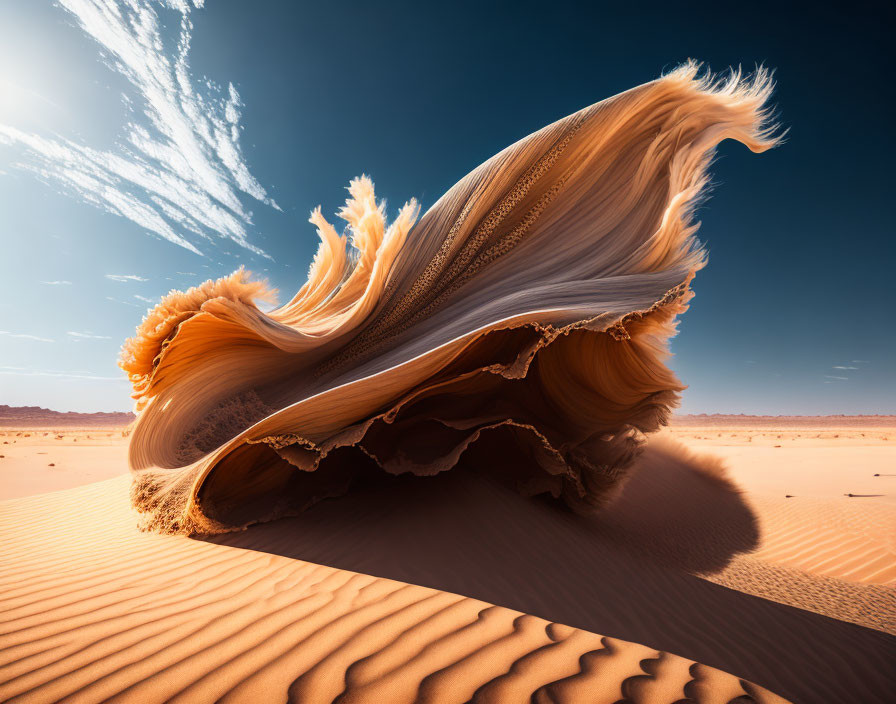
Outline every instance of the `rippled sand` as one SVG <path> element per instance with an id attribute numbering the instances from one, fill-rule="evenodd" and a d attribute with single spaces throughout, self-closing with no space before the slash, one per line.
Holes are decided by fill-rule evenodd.
<path id="1" fill-rule="evenodd" d="M 3 543 L 0 698 L 27 701 L 162 701 L 178 696 L 184 701 L 469 701 L 615 702 L 625 697 L 639 702 L 780 700 L 758 685 L 794 701 L 885 701 L 894 684 L 889 664 L 896 653 L 893 636 L 894 507 L 886 467 L 892 457 L 887 430 L 826 429 L 810 440 L 772 431 L 675 428 L 666 432 L 698 454 L 690 456 L 661 438 L 650 446 L 622 496 L 597 520 L 576 516 L 548 502 L 522 497 L 472 470 L 474 464 L 435 478 L 385 478 L 293 517 L 205 541 L 140 532 L 128 503 L 122 431 L 0 430 L 0 473 L 4 493 L 50 490 L 112 475 L 111 479 L 57 492 L 14 499 L 0 504 Z M 854 482 L 859 494 L 872 479 L 884 497 L 840 497 L 838 481 Z M 800 468 L 817 460 L 816 451 L 849 450 L 850 463 L 830 459 L 820 472 Z M 727 474 L 702 454 L 728 457 Z M 30 474 L 28 489 L 7 479 Z"/>

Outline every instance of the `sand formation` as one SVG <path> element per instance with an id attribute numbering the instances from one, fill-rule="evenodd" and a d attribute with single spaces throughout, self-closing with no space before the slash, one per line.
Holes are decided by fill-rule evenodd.
<path id="1" fill-rule="evenodd" d="M 311 216 L 322 240 L 307 282 L 288 303 L 266 313 L 255 304 L 274 294 L 243 271 L 164 298 L 124 346 L 121 363 L 133 383 L 139 412 L 130 447 L 130 464 L 136 475 L 133 498 L 151 528 L 165 532 L 214 533 L 301 510 L 320 499 L 345 492 L 367 455 L 387 472 L 431 475 L 452 468 L 472 442 L 499 429 L 507 438 L 498 461 L 482 464 L 525 493 L 561 496 L 575 511 L 590 512 L 606 502 L 641 448 L 645 435 L 662 427 L 683 385 L 665 366 L 666 341 L 691 295 L 687 284 L 705 260 L 691 215 L 707 184 L 706 172 L 717 143 L 729 137 L 760 153 L 777 143 L 765 104 L 773 87 L 769 74 L 760 68 L 753 76 L 698 77 L 698 65 L 690 63 L 657 80 L 581 110 L 511 145 L 463 178 L 417 221 L 418 206 L 410 200 L 390 225 L 368 177 L 353 180 L 341 217 L 348 223 L 351 247 L 317 209 Z"/>

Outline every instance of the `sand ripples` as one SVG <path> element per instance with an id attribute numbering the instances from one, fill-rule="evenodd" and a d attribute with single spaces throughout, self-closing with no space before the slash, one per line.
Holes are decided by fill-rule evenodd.
<path id="1" fill-rule="evenodd" d="M 759 703 L 784 701 L 744 680 L 663 651 L 565 626 L 473 598 L 259 552 L 136 531 L 133 514 L 123 508 L 124 477 L 78 489 L 3 504 L 0 520 L 5 538 L 0 573 L 4 574 L 0 609 L 0 699 L 19 702 L 169 701 L 426 702 L 618 702 L 674 702 L 686 697 L 701 702 L 725 702 L 749 696 Z"/>

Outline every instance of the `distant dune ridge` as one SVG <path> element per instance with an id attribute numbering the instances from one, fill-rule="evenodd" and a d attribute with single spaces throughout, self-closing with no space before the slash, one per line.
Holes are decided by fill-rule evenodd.
<path id="1" fill-rule="evenodd" d="M 0 405 L 0 427 L 45 428 L 75 427 L 79 428 L 102 427 L 118 427 L 127 426 L 135 420 L 135 414 L 128 412 L 99 412 L 93 413 L 61 412 L 35 406 L 16 407 L 7 405 Z"/>
<path id="2" fill-rule="evenodd" d="M 700 428 L 768 428 L 779 430 L 790 428 L 814 428 L 823 429 L 827 427 L 836 428 L 896 428 L 896 416 L 875 414 L 861 415 L 844 415 L 840 414 L 808 416 L 790 415 L 710 414 L 676 414 L 670 417 L 669 426 L 685 428 L 689 427 Z"/>
<path id="3" fill-rule="evenodd" d="M 386 472 L 431 475 L 451 468 L 476 439 L 502 426 L 535 462 L 533 471 L 506 478 L 527 494 L 551 493 L 582 513 L 600 507 L 618 486 L 649 433 L 663 426 L 683 386 L 663 363 L 676 316 L 688 307 L 690 279 L 705 263 L 691 213 L 703 194 L 715 145 L 729 137 L 760 153 L 778 142 L 766 103 L 773 86 L 769 72 L 760 68 L 752 76 L 700 77 L 698 64 L 689 63 L 659 79 L 579 111 L 515 143 L 464 177 L 418 221 L 416 201 L 407 202 L 390 225 L 367 176 L 354 180 L 340 217 L 347 222 L 353 250 L 316 209 L 311 218 L 323 240 L 305 284 L 288 303 L 266 314 L 254 304 L 274 294 L 243 271 L 164 298 L 124 346 L 120 363 L 133 382 L 139 412 L 129 452 L 135 476 L 134 501 L 152 529 L 168 532 L 217 532 L 304 509 L 319 499 L 343 493 L 356 475 L 359 456 L 369 456 Z"/>

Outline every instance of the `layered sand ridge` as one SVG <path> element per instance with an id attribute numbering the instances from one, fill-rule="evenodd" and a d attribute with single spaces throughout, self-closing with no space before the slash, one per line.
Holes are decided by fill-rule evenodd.
<path id="1" fill-rule="evenodd" d="M 221 533 L 302 511 L 317 502 L 344 493 L 368 457 L 387 473 L 429 476 L 454 468 L 468 448 L 486 435 L 512 433 L 512 447 L 530 460 L 514 475 L 521 493 L 559 496 L 577 513 L 596 513 L 617 493 L 647 435 L 663 427 L 683 385 L 665 365 L 676 317 L 687 309 L 693 275 L 706 263 L 694 211 L 704 197 L 716 146 L 729 138 L 760 154 L 781 140 L 769 103 L 774 84 L 768 70 L 706 74 L 691 60 L 663 77 L 579 110 L 513 143 L 468 173 L 417 219 L 419 208 L 411 199 L 391 222 L 369 176 L 353 179 L 340 218 L 347 224 L 343 237 L 317 208 L 310 217 L 322 240 L 307 279 L 288 302 L 269 311 L 255 302 L 273 299 L 274 292 L 243 270 L 163 297 L 124 344 L 119 364 L 130 378 L 138 411 L 128 456 L 135 478 L 133 502 L 153 530 L 171 533 Z"/>

